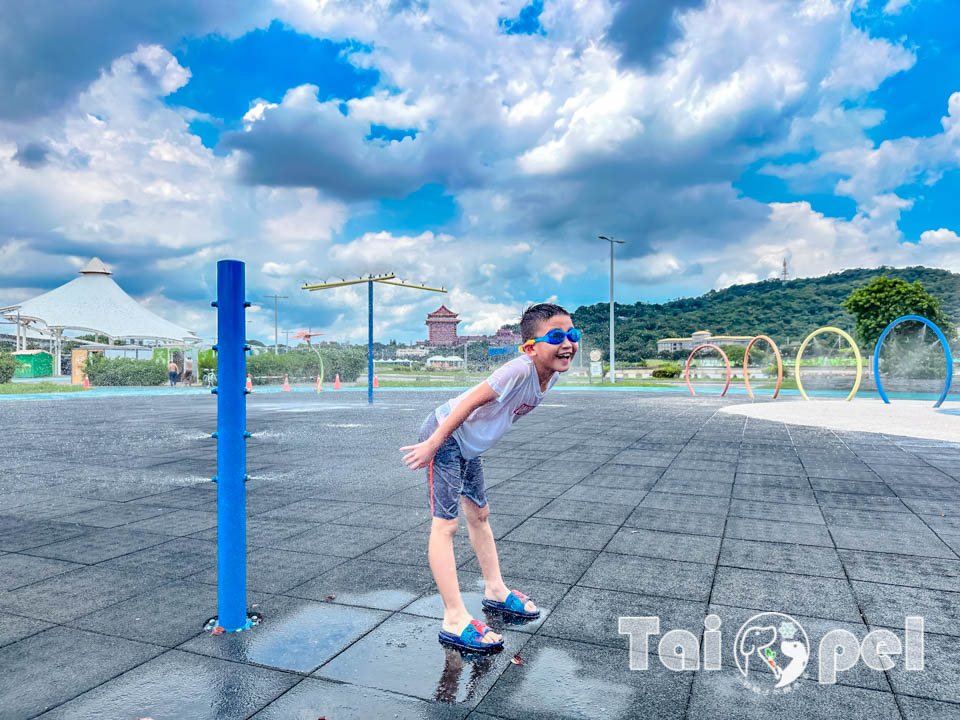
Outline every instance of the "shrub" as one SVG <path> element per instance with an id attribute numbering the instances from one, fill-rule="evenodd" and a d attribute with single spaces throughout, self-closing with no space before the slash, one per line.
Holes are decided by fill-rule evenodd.
<path id="1" fill-rule="evenodd" d="M 246 364 L 247 372 L 253 376 L 255 384 L 265 384 L 269 382 L 280 382 L 280 380 L 266 381 L 256 379 L 265 376 L 281 377 L 288 374 L 291 378 L 315 378 L 320 372 L 320 361 L 315 351 L 308 349 L 299 349 L 282 354 L 275 354 L 266 352 L 253 356 L 248 356 Z M 340 348 L 325 347 L 320 351 L 323 361 L 325 380 L 332 380 L 337 373 L 343 382 L 354 382 L 364 371 L 366 364 L 366 350 L 360 347 Z"/>
<path id="2" fill-rule="evenodd" d="M 665 364 L 653 370 L 651 374 L 652 378 L 678 378 L 681 373 L 681 369 L 679 366 L 670 364 Z"/>
<path id="3" fill-rule="evenodd" d="M 773 364 L 763 367 L 762 372 L 766 375 L 770 377 L 777 377 L 777 364 Z M 789 367 L 784 363 L 782 370 L 782 375 L 783 379 L 787 379 L 789 377 L 790 373 Z"/>
<path id="4" fill-rule="evenodd" d="M 0 352 L 0 384 L 9 383 L 13 377 L 16 369 L 16 361 L 13 355 L 8 352 Z"/>
<path id="5" fill-rule="evenodd" d="M 161 365 L 151 360 L 137 360 L 130 358 L 107 358 L 99 353 L 92 353 L 86 360 L 84 370 L 88 377 L 91 384 L 97 386 L 151 386 L 160 385 L 169 380 L 166 365 Z"/>

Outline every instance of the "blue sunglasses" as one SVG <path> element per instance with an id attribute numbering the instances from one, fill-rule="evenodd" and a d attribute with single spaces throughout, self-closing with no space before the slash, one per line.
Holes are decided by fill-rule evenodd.
<path id="1" fill-rule="evenodd" d="M 552 345 L 557 345 L 562 343 L 564 338 L 568 339 L 572 342 L 576 343 L 580 341 L 582 334 L 580 329 L 572 328 L 567 331 L 557 329 L 553 329 L 543 336 L 527 340 L 521 348 L 539 341 L 544 341 Z"/>

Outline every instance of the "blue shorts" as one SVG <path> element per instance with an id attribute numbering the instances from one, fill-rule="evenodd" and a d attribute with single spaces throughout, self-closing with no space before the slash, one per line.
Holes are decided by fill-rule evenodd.
<path id="1" fill-rule="evenodd" d="M 483 477 L 482 458 L 478 457 L 468 460 L 464 459 L 459 446 L 452 436 L 445 440 L 436 453 L 427 470 L 429 486 L 431 515 L 443 519 L 454 519 L 458 517 L 460 495 L 464 496 L 479 507 L 485 507 L 487 503 Z M 435 416 L 431 413 L 422 425 L 419 441 L 422 442 L 431 436 L 438 426 Z"/>

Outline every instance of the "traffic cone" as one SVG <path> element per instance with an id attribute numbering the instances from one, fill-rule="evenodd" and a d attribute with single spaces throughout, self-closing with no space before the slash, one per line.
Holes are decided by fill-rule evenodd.
<path id="1" fill-rule="evenodd" d="M 290 392 L 290 387 L 288 379 L 288 375 L 285 374 L 284 379 L 283 387 L 282 388 L 282 392 Z"/>
<path id="2" fill-rule="evenodd" d="M 248 373 L 245 387 L 247 391 L 253 392 L 253 389 L 252 376 Z"/>
<path id="3" fill-rule="evenodd" d="M 87 374 L 84 374 L 83 385 L 84 389 L 89 389 L 90 387 L 90 383 Z"/>
<path id="4" fill-rule="evenodd" d="M 338 390 L 341 389 L 341 384 L 338 372 L 335 376 L 335 380 L 333 388 L 334 390 Z"/>
<path id="5" fill-rule="evenodd" d="M 316 393 L 320 393 L 322 389 L 321 382 L 321 377 L 318 373 L 316 383 Z"/>
<path id="6" fill-rule="evenodd" d="M 373 388 L 379 388 L 379 384 L 377 375 L 376 372 L 373 376 Z"/>

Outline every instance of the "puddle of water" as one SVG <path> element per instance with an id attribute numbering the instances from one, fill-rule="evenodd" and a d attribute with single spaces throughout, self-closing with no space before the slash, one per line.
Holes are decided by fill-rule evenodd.
<path id="1" fill-rule="evenodd" d="M 488 655 L 465 654 L 440 644 L 437 637 L 441 624 L 438 619 L 396 614 L 316 673 L 322 677 L 440 702 L 476 705 L 501 674 L 529 636 L 519 633 L 508 633 L 505 637 L 505 648 L 500 652 Z"/>
<path id="2" fill-rule="evenodd" d="M 532 658 L 526 658 L 526 664 L 521 670 L 522 679 L 510 698 L 511 704 L 518 708 L 524 708 L 532 715 L 543 714 L 601 720 L 618 717 L 628 717 L 635 690 L 629 686 L 608 681 L 591 675 L 568 653 L 552 647 L 544 647 Z"/>
<path id="3" fill-rule="evenodd" d="M 356 592 L 346 592 L 341 590 L 336 592 L 335 602 L 345 604 L 389 610 L 396 610 L 403 607 L 417 597 L 418 593 L 414 593 L 401 590 L 382 590 L 362 593 Z"/>
<path id="4" fill-rule="evenodd" d="M 185 648 L 237 661 L 250 662 L 272 667 L 303 672 L 309 672 L 352 643 L 388 614 L 383 612 L 330 604 L 311 604 L 272 618 L 267 614 L 262 624 L 248 631 L 217 636 L 204 635 L 190 642 Z"/>

